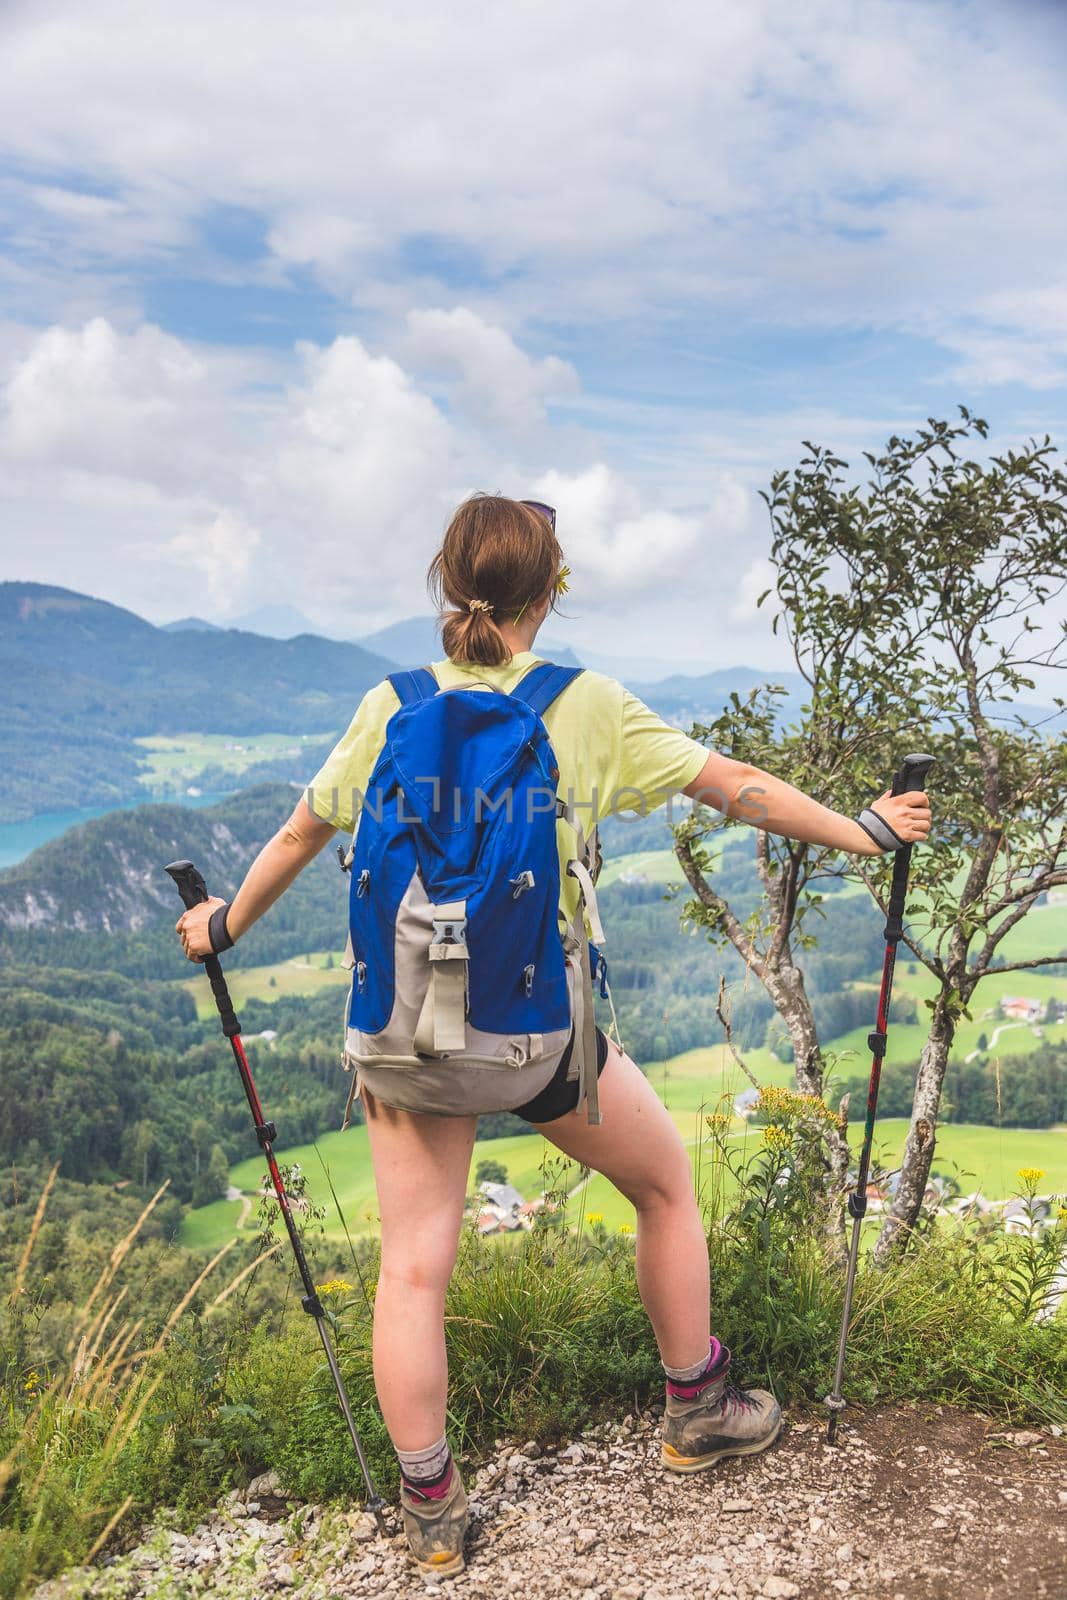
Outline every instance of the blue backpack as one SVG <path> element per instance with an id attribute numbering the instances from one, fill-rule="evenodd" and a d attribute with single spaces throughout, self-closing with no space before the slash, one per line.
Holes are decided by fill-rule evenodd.
<path id="1" fill-rule="evenodd" d="M 389 679 L 400 701 L 370 780 L 345 864 L 351 868 L 349 961 L 354 976 L 347 1014 L 345 1065 L 354 1069 L 346 1123 L 359 1081 L 387 1104 L 415 1111 L 460 1115 L 518 1108 L 545 1088 L 571 1045 L 568 1078 L 577 1079 L 592 1123 L 600 1122 L 591 978 L 595 961 L 603 979 L 602 961 L 586 936 L 586 915 L 598 942 L 603 939 L 595 899 L 595 830 L 589 844 L 557 791 L 560 773 L 542 716 L 583 669 L 536 663 L 510 695 L 477 681 L 442 691 L 429 669 L 397 673 Z M 581 885 L 579 910 L 570 927 L 560 931 L 559 823 L 576 829 L 576 852 L 567 869 Z"/>

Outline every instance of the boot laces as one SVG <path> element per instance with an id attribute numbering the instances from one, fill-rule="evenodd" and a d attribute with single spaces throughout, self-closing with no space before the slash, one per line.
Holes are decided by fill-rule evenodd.
<path id="1" fill-rule="evenodd" d="M 724 1388 L 722 1400 L 723 1409 L 730 1414 L 737 1412 L 743 1412 L 758 1406 L 758 1401 L 747 1391 L 735 1384 L 728 1382 Z"/>

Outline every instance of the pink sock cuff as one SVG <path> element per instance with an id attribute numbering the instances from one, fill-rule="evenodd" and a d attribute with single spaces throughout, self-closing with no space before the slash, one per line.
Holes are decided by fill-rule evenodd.
<path id="1" fill-rule="evenodd" d="M 450 1459 L 442 1476 L 438 1481 L 428 1482 L 414 1482 L 401 1474 L 405 1488 L 412 1498 L 422 1500 L 435 1500 L 444 1498 L 448 1494 L 453 1472 L 453 1464 Z"/>
<path id="2" fill-rule="evenodd" d="M 729 1362 L 729 1354 L 716 1338 L 712 1338 L 708 1363 L 702 1373 L 688 1381 L 679 1381 L 668 1376 L 666 1385 L 668 1394 L 677 1398 L 686 1399 L 696 1398 L 705 1388 L 722 1376 L 723 1366 Z"/>

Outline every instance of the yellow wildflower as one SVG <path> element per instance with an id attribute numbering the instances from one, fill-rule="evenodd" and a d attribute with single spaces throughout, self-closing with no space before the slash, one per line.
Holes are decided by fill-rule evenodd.
<path id="1" fill-rule="evenodd" d="M 783 1151 L 791 1147 L 792 1139 L 787 1129 L 775 1124 L 770 1124 L 763 1129 L 763 1142 L 771 1150 Z"/>
<path id="2" fill-rule="evenodd" d="M 336 1278 L 322 1284 L 316 1285 L 318 1293 L 326 1296 L 351 1292 L 353 1286 L 343 1278 Z"/>
<path id="3" fill-rule="evenodd" d="M 1035 1167 L 1024 1167 L 1018 1170 L 1017 1175 L 1023 1184 L 1029 1187 L 1034 1187 L 1045 1175 L 1044 1169 L 1039 1169 Z"/>
<path id="4" fill-rule="evenodd" d="M 621 1223 L 618 1228 L 618 1233 L 626 1235 L 633 1234 L 634 1230 L 633 1226 L 628 1223 Z M 1065 1208 L 1065 1215 L 1067 1215 L 1067 1208 Z"/>
<path id="5" fill-rule="evenodd" d="M 35 1396 L 38 1392 L 40 1385 L 39 1373 L 35 1370 L 31 1370 L 24 1382 L 23 1387 L 26 1394 L 31 1397 Z"/>
<path id="6" fill-rule="evenodd" d="M 1057 1219 L 1060 1221 L 1067 1221 L 1067 1205 L 1060 1205 L 1057 1209 Z"/>
<path id="7" fill-rule="evenodd" d="M 760 1090 L 757 1105 L 758 1112 L 780 1122 L 807 1117 L 830 1124 L 836 1122 L 836 1115 L 818 1095 L 798 1093 L 777 1085 L 765 1085 Z"/>
<path id="8" fill-rule="evenodd" d="M 598 1212 L 592 1212 L 587 1215 L 587 1220 L 590 1225 L 594 1226 L 603 1222 L 604 1220 L 603 1214 Z"/>
<path id="9" fill-rule="evenodd" d="M 759 1092 L 758 1106 L 760 1110 L 769 1113 L 786 1113 L 792 1109 L 792 1102 L 794 1098 L 787 1089 L 774 1085 L 764 1085 Z"/>
<path id="10" fill-rule="evenodd" d="M 562 595 L 568 592 L 569 588 L 569 584 L 568 580 L 571 575 L 571 570 L 569 566 L 564 564 L 560 569 L 557 575 L 555 583 L 555 591 L 556 595 Z"/>

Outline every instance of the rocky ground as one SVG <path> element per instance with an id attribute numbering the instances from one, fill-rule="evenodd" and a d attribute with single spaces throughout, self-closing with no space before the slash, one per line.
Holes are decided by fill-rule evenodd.
<path id="1" fill-rule="evenodd" d="M 1067 1594 L 1067 1441 L 1060 1432 L 1001 1431 L 989 1421 L 944 1408 L 917 1406 L 847 1414 L 835 1449 L 826 1445 L 823 1416 L 795 1414 L 778 1444 L 764 1456 L 725 1463 L 701 1477 L 672 1478 L 659 1467 L 655 1413 L 639 1415 L 544 1453 L 534 1443 L 504 1442 L 490 1461 L 467 1475 L 472 1514 L 466 1573 L 444 1584 L 458 1600 L 514 1595 L 530 1600 L 582 1595 L 610 1600 L 836 1600 L 837 1595 L 879 1600 L 1063 1599 Z M 433 1587 L 413 1574 L 394 1510 L 386 1539 L 360 1511 L 293 1505 L 270 1475 L 222 1504 L 212 1518 L 187 1535 L 159 1520 L 136 1547 L 93 1570 L 73 1573 L 38 1590 L 35 1600 L 185 1600 L 204 1595 L 240 1600 L 269 1596 L 306 1600 L 420 1596 Z"/>

